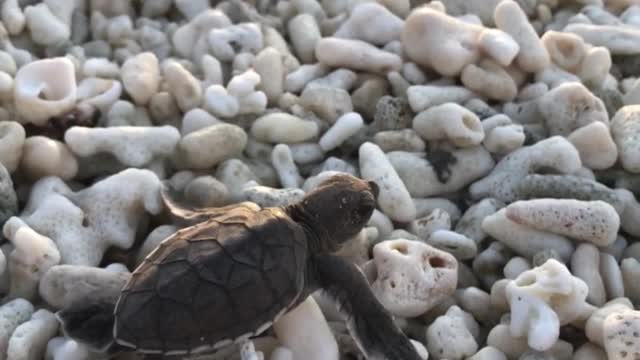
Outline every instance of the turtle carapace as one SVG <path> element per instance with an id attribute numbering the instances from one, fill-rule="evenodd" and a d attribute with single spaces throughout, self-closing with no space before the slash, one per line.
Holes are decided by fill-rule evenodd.
<path id="1" fill-rule="evenodd" d="M 80 304 L 61 310 L 57 314 L 65 334 L 98 350 L 106 352 L 134 351 L 165 356 L 212 352 L 221 347 L 259 335 L 313 292 L 320 288 L 333 299 L 348 320 L 348 328 L 362 352 L 370 359 L 409 360 L 421 359 L 411 343 L 394 322 L 392 317 L 376 299 L 363 274 L 355 265 L 333 254 L 345 242 L 360 232 L 369 220 L 376 205 L 377 185 L 349 175 L 338 175 L 327 180 L 297 203 L 284 207 L 262 208 L 253 203 L 245 202 L 220 208 L 188 209 L 177 204 L 165 193 L 163 197 L 168 210 L 186 226 L 164 240 L 135 270 L 115 303 Z"/>

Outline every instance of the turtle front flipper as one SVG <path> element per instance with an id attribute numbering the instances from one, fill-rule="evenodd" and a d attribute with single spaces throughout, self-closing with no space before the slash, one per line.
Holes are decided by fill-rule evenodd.
<path id="1" fill-rule="evenodd" d="M 180 226 L 191 226 L 202 222 L 209 219 L 224 215 L 234 208 L 243 207 L 247 208 L 253 211 L 258 211 L 262 208 L 253 202 L 246 201 L 221 207 L 210 207 L 195 209 L 178 203 L 175 199 L 175 191 L 171 189 L 169 185 L 165 183 L 161 189 L 161 197 L 164 204 L 168 210 L 174 222 Z"/>
<path id="2" fill-rule="evenodd" d="M 376 298 L 369 286 L 364 275 L 354 264 L 350 263 L 335 255 L 319 255 L 313 257 L 315 276 L 319 285 L 337 304 L 340 310 L 347 318 L 347 326 L 359 347 L 368 359 L 409 360 L 418 360 L 422 359 L 411 342 L 394 322 L 391 316 Z"/>

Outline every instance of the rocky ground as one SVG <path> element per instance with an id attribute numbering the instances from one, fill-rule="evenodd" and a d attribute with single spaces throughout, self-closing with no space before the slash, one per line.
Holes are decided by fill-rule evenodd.
<path id="1" fill-rule="evenodd" d="M 63 334 L 54 313 L 75 303 L 116 296 L 135 268 L 162 240 L 176 231 L 159 196 L 163 182 L 178 190 L 181 201 L 199 207 L 216 207 L 249 200 L 263 206 L 289 205 L 336 173 L 349 173 L 380 185 L 378 205 L 367 226 L 339 252 L 362 268 L 375 294 L 426 359 L 469 360 L 640 360 L 640 245 L 640 205 L 635 196 L 640 190 L 640 2 L 633 0 L 454 0 L 428 1 L 390 0 L 76 0 L 4 0 L 0 7 L 0 333 L 0 360 L 77 360 L 105 358 Z M 317 292 L 242 350 L 238 344 L 199 359 L 335 360 L 362 357 L 337 307 Z"/>

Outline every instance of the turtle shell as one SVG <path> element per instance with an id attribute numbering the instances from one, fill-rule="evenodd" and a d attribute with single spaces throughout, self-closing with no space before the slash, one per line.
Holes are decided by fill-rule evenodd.
<path id="1" fill-rule="evenodd" d="M 280 209 L 272 208 L 255 211 L 242 206 L 212 219 L 180 230 L 165 240 L 139 266 L 123 289 L 115 310 L 114 335 L 118 343 L 144 353 L 179 354 L 209 351 L 263 332 L 281 315 L 296 302 L 304 287 L 304 277 L 307 258 L 307 243 L 303 229 Z"/>

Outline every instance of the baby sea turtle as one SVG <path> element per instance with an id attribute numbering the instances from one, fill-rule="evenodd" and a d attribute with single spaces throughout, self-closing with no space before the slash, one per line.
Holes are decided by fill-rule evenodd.
<path id="1" fill-rule="evenodd" d="M 348 319 L 349 330 L 368 359 L 421 360 L 411 343 L 394 322 L 391 316 L 375 298 L 362 272 L 353 264 L 333 254 L 341 245 L 361 231 L 375 208 L 378 186 L 350 175 L 338 175 L 327 180 L 298 203 L 284 207 L 262 208 L 253 203 L 246 202 L 215 209 L 189 209 L 179 206 L 164 193 L 165 203 L 172 214 L 186 226 L 167 238 L 137 267 L 115 303 L 84 304 L 63 309 L 57 314 L 67 335 L 100 351 L 113 352 L 129 351 L 166 356 L 209 352 L 263 333 L 281 316 L 301 302 L 314 291 L 322 289 L 335 301 Z"/>

